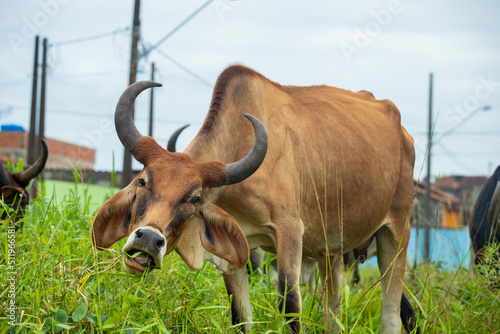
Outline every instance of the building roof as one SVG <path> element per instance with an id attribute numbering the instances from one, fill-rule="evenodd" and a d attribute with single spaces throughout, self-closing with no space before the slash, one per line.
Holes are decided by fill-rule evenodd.
<path id="1" fill-rule="evenodd" d="M 433 199 L 451 206 L 460 202 L 460 199 L 453 195 L 444 191 L 434 184 L 431 184 L 430 191 L 431 189 L 430 197 Z M 421 181 L 419 182 L 414 180 L 415 192 L 420 194 L 425 195 L 426 191 L 425 186 L 426 188 L 426 181 Z"/>
<path id="2" fill-rule="evenodd" d="M 475 187 L 482 187 L 488 177 L 482 176 L 467 176 L 453 175 L 445 177 L 439 179 L 434 182 L 434 185 L 442 189 L 457 190 L 467 188 L 467 189 Z"/>

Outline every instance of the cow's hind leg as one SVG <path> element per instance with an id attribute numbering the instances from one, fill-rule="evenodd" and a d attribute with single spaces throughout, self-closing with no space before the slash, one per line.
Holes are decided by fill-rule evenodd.
<path id="1" fill-rule="evenodd" d="M 224 274 L 223 276 L 228 295 L 232 298 L 231 305 L 232 323 L 235 325 L 250 321 L 252 317 L 252 313 L 249 294 L 249 284 L 247 270 L 245 267 L 230 274 L 232 275 Z M 246 323 L 242 326 L 241 330 L 245 333 L 249 332 L 252 328 L 251 323 Z"/>
<path id="2" fill-rule="evenodd" d="M 324 260 L 318 261 L 318 267 L 323 284 L 324 294 L 325 302 L 324 300 L 323 321 L 325 326 L 332 334 L 340 332 L 340 328 L 337 323 L 332 317 L 332 313 L 337 316 L 340 315 L 341 309 L 341 303 L 339 287 L 342 280 L 342 265 L 341 256 L 334 256 L 336 257 L 331 257 Z"/>
<path id="3" fill-rule="evenodd" d="M 276 231 L 277 270 L 278 268 L 278 295 L 279 309 L 286 314 L 294 313 L 301 314 L 301 298 L 299 284 L 302 259 L 302 231 L 298 228 L 303 224 L 290 224 L 287 220 L 286 224 L 278 225 L 283 229 Z M 301 328 L 300 317 L 287 317 L 289 327 L 292 333 L 299 333 Z"/>
<path id="4" fill-rule="evenodd" d="M 401 333 L 401 328 L 400 314 L 404 275 L 406 265 L 407 247 L 410 235 L 410 226 L 409 221 L 413 199 L 414 192 L 413 175 L 413 169 L 415 157 L 413 145 L 413 141 L 406 131 L 403 131 L 403 147 L 399 182 L 390 208 L 383 226 L 376 233 L 377 255 L 379 268 L 382 276 L 382 286 L 383 300 L 381 326 L 383 334 Z"/>
<path id="5" fill-rule="evenodd" d="M 385 225 L 376 233 L 376 237 L 378 253 L 377 259 L 381 275 L 383 300 L 381 326 L 383 334 L 392 334 L 401 332 L 400 307 L 406 262 L 406 254 L 410 231 L 409 226 L 401 227 L 401 232 L 394 231 L 394 226 L 390 225 Z"/>
<path id="6" fill-rule="evenodd" d="M 406 297 L 404 293 L 403 292 L 401 299 L 401 309 L 400 316 L 404 327 L 408 333 L 411 333 L 420 334 L 420 330 L 416 325 L 416 315 L 409 301 Z M 415 329 L 416 327 L 416 331 L 414 331 Z"/>

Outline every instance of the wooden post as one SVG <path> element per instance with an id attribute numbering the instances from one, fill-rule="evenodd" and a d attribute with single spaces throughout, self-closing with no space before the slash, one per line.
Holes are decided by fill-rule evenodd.
<path id="1" fill-rule="evenodd" d="M 130 63 L 129 78 L 129 85 L 133 84 L 136 80 L 137 67 L 138 57 L 138 47 L 140 24 L 139 16 L 140 8 L 140 0 L 135 0 L 133 20 L 132 38 L 131 53 Z M 131 182 L 132 178 L 132 157 L 130 153 L 124 148 L 124 156 L 122 178 L 122 187 L 126 186 Z M 132 106 L 132 118 L 134 115 L 134 110 Z"/>
<path id="2" fill-rule="evenodd" d="M 149 128 L 148 135 L 151 137 L 153 137 L 153 122 L 154 116 L 153 118 L 154 100 L 154 89 L 150 89 L 150 104 L 149 123 Z M 154 61 L 151 65 L 151 81 L 154 81 L 155 73 L 155 65 Z"/>
<path id="3" fill-rule="evenodd" d="M 36 145 L 37 149 L 37 156 L 41 155 L 42 149 L 40 141 L 45 138 L 44 131 L 45 133 L 45 122 L 46 88 L 46 83 L 47 61 L 47 55 L 48 47 L 47 38 L 43 38 L 43 43 L 42 68 L 41 83 L 40 104 L 39 127 L 38 136 Z"/>
<path id="4" fill-rule="evenodd" d="M 37 113 L 36 114 L 37 94 L 38 70 L 39 37 L 38 34 L 35 38 L 35 45 L 34 60 L 33 75 L 32 92 L 31 103 L 31 107 L 30 124 L 29 131 L 28 148 L 27 161 L 28 165 L 32 165 L 35 161 L 35 150 L 36 144 L 35 144 Z"/>
<path id="5" fill-rule="evenodd" d="M 428 124 L 428 139 L 427 162 L 427 170 L 426 185 L 425 202 L 426 222 L 425 226 L 424 247 L 424 257 L 426 261 L 430 261 L 430 226 L 432 218 L 432 213 L 430 201 L 431 174 L 431 161 L 432 153 L 431 155 L 432 143 L 432 110 L 433 88 L 433 73 L 430 73 L 429 82 L 429 89 Z"/>

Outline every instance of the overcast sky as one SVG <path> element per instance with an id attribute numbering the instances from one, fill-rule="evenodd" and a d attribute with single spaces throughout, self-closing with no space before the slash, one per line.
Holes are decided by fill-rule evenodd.
<path id="1" fill-rule="evenodd" d="M 154 61 L 158 70 L 156 78 L 165 86 L 156 90 L 154 136 L 162 146 L 175 129 L 187 123 L 193 124 L 179 138 L 178 149 L 182 150 L 196 134 L 208 109 L 214 82 L 222 70 L 230 64 L 241 63 L 284 85 L 304 85 L 325 84 L 355 91 L 368 89 L 379 99 L 391 99 L 401 111 L 403 124 L 414 138 L 417 155 L 415 177 L 423 176 L 426 140 L 430 72 L 434 73 L 435 144 L 433 148 L 432 176 L 458 175 L 486 175 L 500 164 L 500 5 L 499 0 L 469 1 L 392 0 L 388 1 L 312 1 L 214 0 L 154 51 L 140 60 L 138 80 L 150 78 L 150 64 Z M 95 169 L 110 170 L 114 151 L 117 171 L 121 169 L 123 150 L 112 123 L 116 101 L 127 86 L 130 54 L 130 30 L 134 0 L 81 1 L 75 0 L 41 0 L 37 1 L 3 1 L 0 12 L 0 111 L 11 110 L 0 115 L 0 124 L 16 123 L 28 129 L 34 42 L 34 32 L 49 39 L 47 102 L 46 136 L 94 148 L 97 152 Z M 207 1 L 172 1 L 148 0 L 141 3 L 141 52 L 154 45 Z M 136 105 L 136 125 L 146 135 L 148 127 L 149 94 L 144 94 Z M 71 44 L 60 43 L 100 35 L 107 36 Z M 135 161 L 134 169 L 142 166 Z M 490 110 L 480 110 L 489 105 Z"/>

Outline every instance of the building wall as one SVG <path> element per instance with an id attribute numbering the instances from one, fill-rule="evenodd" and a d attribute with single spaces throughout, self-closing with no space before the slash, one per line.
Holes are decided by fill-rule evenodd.
<path id="1" fill-rule="evenodd" d="M 463 225 L 461 221 L 460 212 L 456 211 L 452 211 L 448 206 L 444 205 L 442 213 L 443 213 L 442 221 L 443 219 L 442 226 L 444 228 L 449 228 L 458 229 L 463 228 L 464 225 Z"/>
<path id="2" fill-rule="evenodd" d="M 46 169 L 71 169 L 76 165 L 78 169 L 86 170 L 92 170 L 95 162 L 95 150 L 54 139 L 46 138 L 49 153 L 49 157 L 46 165 Z M 18 132 L 0 131 L 0 162 L 5 163 L 10 159 L 16 163 L 19 158 L 23 158 L 26 163 L 27 160 L 28 132 Z"/>
<path id="3" fill-rule="evenodd" d="M 454 205 L 453 209 L 460 212 L 460 219 L 463 226 L 467 225 L 472 209 L 476 201 L 480 191 L 485 182 L 488 177 L 482 176 L 467 176 L 453 175 L 451 176 L 443 177 L 435 182 L 434 185 L 446 192 L 453 195 L 459 199 L 459 202 Z"/>
<path id="4" fill-rule="evenodd" d="M 470 252 L 471 241 L 469 236 L 469 232 L 467 228 L 457 229 L 445 229 L 438 228 L 436 229 L 431 229 L 430 238 L 430 260 L 443 268 L 450 270 L 456 270 L 461 267 L 467 270 L 472 262 L 472 258 Z M 426 263 L 424 256 L 425 239 L 424 234 L 424 230 L 412 226 L 407 253 L 407 260 L 409 265 L 413 267 L 417 264 Z M 363 263 L 360 268 L 368 266 L 377 267 L 377 257 L 372 257 Z"/>

